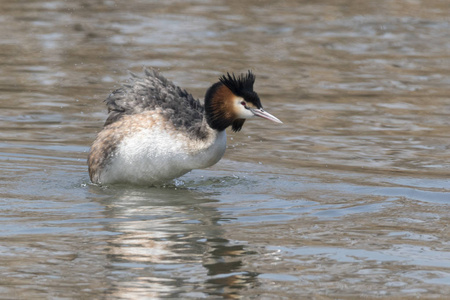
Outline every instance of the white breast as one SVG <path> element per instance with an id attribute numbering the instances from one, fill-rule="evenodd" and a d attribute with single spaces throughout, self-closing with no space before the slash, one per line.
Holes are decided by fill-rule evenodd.
<path id="1" fill-rule="evenodd" d="M 163 183 L 180 176 L 194 169 L 205 168 L 217 163 L 222 157 L 226 148 L 226 135 L 225 131 L 218 132 L 211 129 L 207 139 L 203 141 L 191 139 L 186 135 L 178 131 L 168 131 L 163 128 L 153 128 L 149 129 L 142 129 L 138 132 L 135 132 L 122 140 L 113 155 L 110 162 L 100 175 L 100 182 L 104 184 L 113 183 L 124 183 L 143 184 L 147 185 Z"/>

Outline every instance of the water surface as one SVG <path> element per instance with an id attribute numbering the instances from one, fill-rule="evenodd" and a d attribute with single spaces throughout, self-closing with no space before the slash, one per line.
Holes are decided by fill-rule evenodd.
<path id="1" fill-rule="evenodd" d="M 113 1 L 3 1 L 0 16 L 2 35 L 0 42 L 0 261 L 0 294 L 2 299 L 98 299 L 211 298 L 290 299 L 305 297 L 320 299 L 390 298 L 445 298 L 450 292 L 450 184 L 449 180 L 450 68 L 449 5 L 444 1 L 246 1 L 151 2 L 130 0 L 126 4 Z M 121 186 L 101 187 L 89 183 L 86 162 L 87 151 L 107 116 L 102 100 L 129 77 L 128 71 L 140 74 L 144 66 L 159 68 L 163 74 L 199 98 L 222 73 L 252 70 L 257 74 L 256 87 L 266 109 L 284 121 L 283 126 L 262 120 L 249 120 L 240 133 L 229 132 L 227 151 L 223 160 L 207 170 L 196 170 L 161 188 Z"/>

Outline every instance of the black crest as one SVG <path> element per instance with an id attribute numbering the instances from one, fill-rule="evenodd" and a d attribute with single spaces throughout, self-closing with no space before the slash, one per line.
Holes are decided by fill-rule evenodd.
<path id="1" fill-rule="evenodd" d="M 235 95 L 239 96 L 244 97 L 246 93 L 253 92 L 253 87 L 255 80 L 255 75 L 249 70 L 247 74 L 242 74 L 237 77 L 233 74 L 228 73 L 224 75 L 219 78 L 220 82 L 229 88 Z"/>
<path id="2" fill-rule="evenodd" d="M 219 78 L 220 82 L 231 90 L 234 95 L 239 96 L 243 98 L 247 101 L 251 102 L 258 108 L 262 107 L 259 97 L 255 91 L 254 93 L 253 87 L 255 80 L 255 75 L 249 70 L 247 74 L 242 74 L 237 77 L 233 74 L 228 73 L 224 75 Z"/>

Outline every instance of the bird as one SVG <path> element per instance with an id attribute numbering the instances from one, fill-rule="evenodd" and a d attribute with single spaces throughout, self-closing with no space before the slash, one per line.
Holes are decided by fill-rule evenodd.
<path id="1" fill-rule="evenodd" d="M 207 89 L 203 104 L 189 93 L 164 77 L 160 72 L 151 68 L 144 68 L 144 76 L 138 76 L 132 73 L 128 83 L 115 90 L 104 100 L 108 109 L 108 114 L 102 130 L 98 134 L 91 147 L 88 156 L 89 175 L 92 182 L 99 185 L 124 184 L 157 186 L 165 184 L 195 169 L 207 168 L 215 164 L 223 157 L 226 147 L 226 128 L 230 127 L 234 133 L 241 130 L 246 120 L 256 116 L 277 123 L 282 123 L 279 119 L 264 110 L 258 95 L 254 90 L 255 74 L 250 70 L 237 76 L 233 73 L 226 73 Z"/>

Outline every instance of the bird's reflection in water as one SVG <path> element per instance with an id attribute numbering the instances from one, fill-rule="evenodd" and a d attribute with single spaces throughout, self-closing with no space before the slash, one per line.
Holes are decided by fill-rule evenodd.
<path id="1" fill-rule="evenodd" d="M 203 264 L 208 270 L 209 279 L 206 280 L 206 283 L 211 289 L 210 293 L 223 296 L 225 295 L 229 298 L 240 298 L 239 290 L 243 288 L 250 287 L 255 283 L 258 274 L 253 272 L 244 271 L 243 268 L 242 258 L 247 255 L 251 255 L 253 253 L 248 252 L 243 245 L 231 245 L 229 240 L 217 237 L 208 240 L 209 249 L 205 253 L 205 258 Z"/>
<path id="2" fill-rule="evenodd" d="M 102 194 L 109 194 L 109 196 L 100 200 L 105 208 L 105 219 L 104 230 L 109 233 L 106 249 L 109 264 L 106 268 L 106 275 L 110 288 L 106 291 L 108 295 L 132 299 L 138 297 L 202 297 L 213 295 L 229 298 L 238 298 L 242 289 L 249 288 L 256 283 L 257 274 L 244 270 L 242 261 L 244 256 L 251 255 L 243 245 L 235 244 L 224 238 L 219 222 L 224 219 L 215 207 L 216 201 L 209 195 L 191 190 L 170 188 L 132 188 L 115 188 L 102 189 Z"/>

